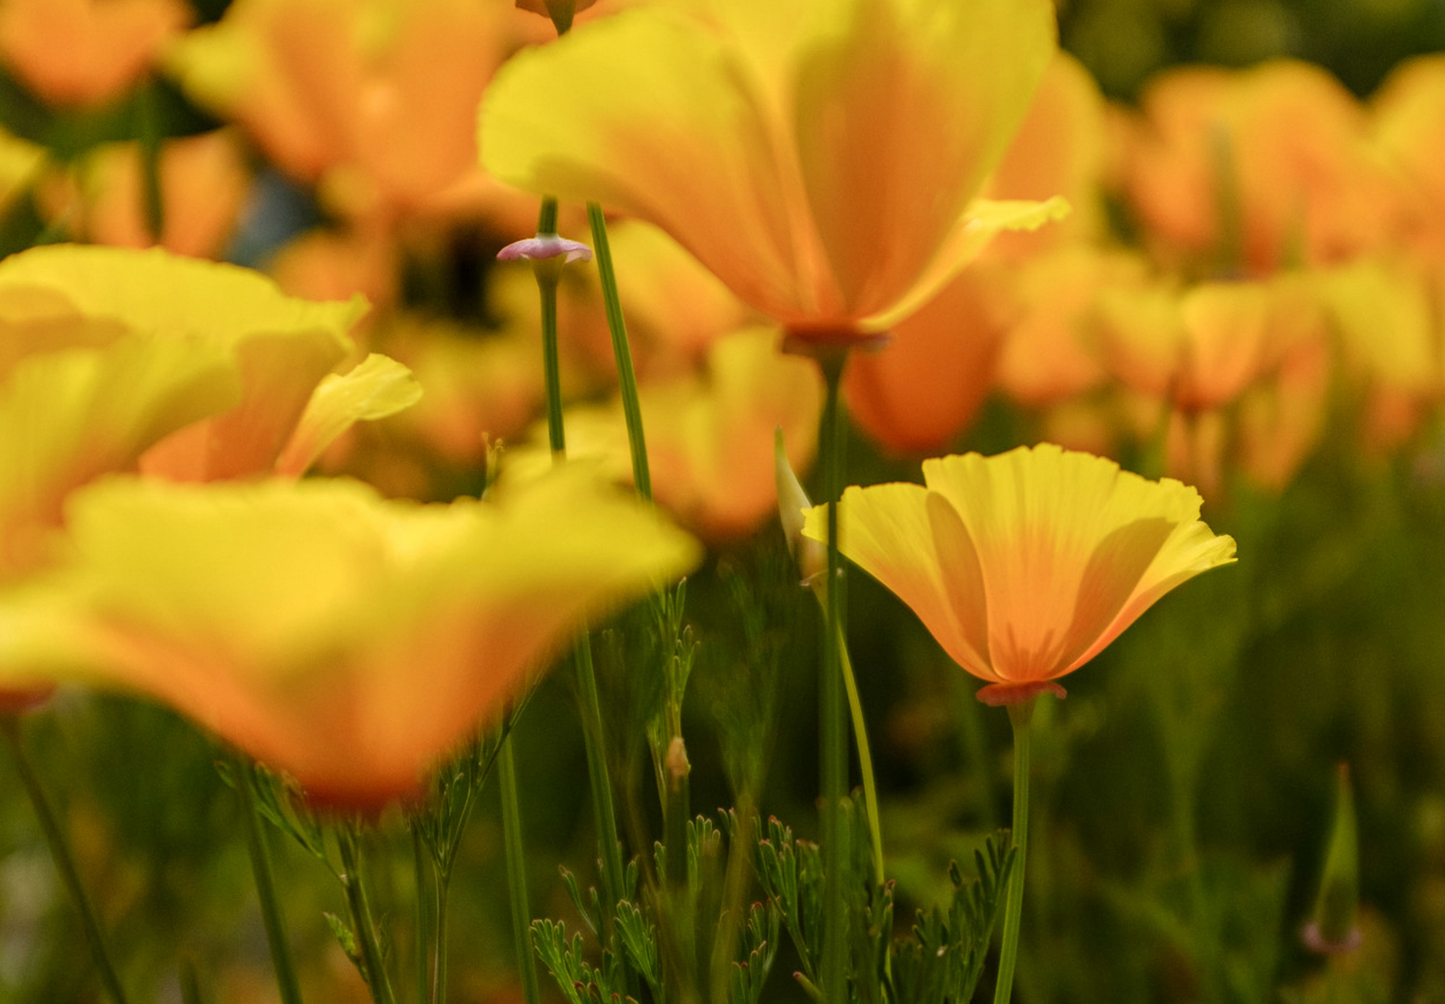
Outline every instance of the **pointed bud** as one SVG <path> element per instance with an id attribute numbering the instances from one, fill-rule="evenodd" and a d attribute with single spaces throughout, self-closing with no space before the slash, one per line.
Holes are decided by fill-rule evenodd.
<path id="1" fill-rule="evenodd" d="M 826 577 L 827 554 L 825 545 L 802 535 L 805 522 L 804 511 L 812 508 L 812 504 L 791 467 L 785 451 L 782 428 L 775 429 L 775 476 L 780 519 L 790 553 L 801 571 L 803 584 L 813 588 Z"/>
<path id="2" fill-rule="evenodd" d="M 1334 818 L 1322 875 L 1320 890 L 1313 917 L 1303 932 L 1303 940 L 1308 948 L 1322 954 L 1336 954 L 1351 951 L 1360 945 L 1361 934 L 1356 922 L 1359 886 L 1357 825 L 1348 765 L 1342 763 L 1339 768 Z"/>
<path id="3" fill-rule="evenodd" d="M 566 33 L 570 29 L 575 14 L 592 6 L 595 0 L 516 0 L 516 6 L 520 9 L 548 16 L 553 22 L 559 35 Z"/>

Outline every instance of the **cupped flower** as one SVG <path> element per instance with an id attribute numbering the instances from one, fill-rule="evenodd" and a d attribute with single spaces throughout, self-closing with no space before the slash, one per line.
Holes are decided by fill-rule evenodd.
<path id="1" fill-rule="evenodd" d="M 884 328 L 922 303 L 1001 227 L 1043 223 L 1059 207 L 973 202 L 1021 119 L 1056 45 L 1052 5 L 1038 0 L 982 0 L 965 4 L 931 4 L 905 0 L 804 0 L 781 9 L 769 0 L 691 0 L 685 4 L 646 6 L 581 26 L 555 43 L 521 54 L 502 68 L 483 101 L 479 139 L 484 167 L 503 181 L 537 192 L 602 203 L 661 226 L 746 302 L 806 338 L 847 341 Z"/>
<path id="2" fill-rule="evenodd" d="M 289 442 L 318 384 L 356 350 L 349 332 L 367 308 L 359 297 L 347 302 L 318 303 L 284 296 L 272 281 L 251 270 L 172 255 L 157 249 L 138 251 L 117 248 L 51 246 L 13 256 L 0 265 L 0 297 L 27 306 L 26 327 L 34 332 L 39 351 L 63 345 L 46 331 L 82 333 L 93 345 L 129 333 L 181 357 L 209 350 L 226 358 L 241 395 L 178 426 L 156 431 L 156 438 L 173 432 L 148 453 L 142 465 L 150 472 L 191 480 L 243 477 L 269 472 Z"/>
<path id="3" fill-rule="evenodd" d="M 301 180 L 323 182 L 327 196 L 347 215 L 367 215 L 375 211 L 415 211 L 434 205 L 477 173 L 473 123 L 477 103 L 494 70 L 514 44 L 512 5 L 506 0 L 236 0 L 219 23 L 193 31 L 167 53 L 169 65 L 193 99 L 245 127 L 281 169 Z"/>
<path id="4" fill-rule="evenodd" d="M 316 802 L 362 808 L 418 793 L 429 768 L 490 718 L 579 626 L 689 569 L 700 558 L 696 543 L 626 494 L 604 488 L 580 471 L 569 469 L 513 489 L 497 501 L 425 505 L 388 501 L 360 482 L 326 479 L 194 485 L 121 477 L 97 483 L 72 497 L 68 517 L 73 555 L 50 583 L 54 598 L 48 606 L 29 595 L 23 608 L 0 607 L 0 621 L 15 628 L 5 650 L 26 659 L 7 661 L 5 671 L 25 684 L 43 678 L 47 668 L 66 677 L 134 690 L 169 704 L 278 771 L 288 772 Z"/>
<path id="5" fill-rule="evenodd" d="M 1155 483 L 1123 470 L 1110 460 L 1043 444 L 987 458 L 977 454 L 930 459 L 923 464 L 925 485 L 899 483 L 846 489 L 839 510 L 839 549 L 908 604 L 943 647 L 965 670 L 990 684 L 978 694 L 987 703 L 1012 703 L 1045 689 L 1063 692 L 1053 681 L 1086 664 L 1165 593 L 1198 574 L 1234 560 L 1235 540 L 1214 534 L 1199 518 L 1201 499 L 1195 490 L 1169 478 Z M 826 506 L 809 509 L 804 533 L 816 540 L 826 540 Z"/>

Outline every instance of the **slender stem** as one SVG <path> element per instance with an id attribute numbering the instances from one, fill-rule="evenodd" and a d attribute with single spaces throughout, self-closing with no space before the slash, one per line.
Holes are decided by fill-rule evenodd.
<path id="1" fill-rule="evenodd" d="M 161 152 L 162 140 L 157 88 L 159 84 L 153 78 L 136 92 L 137 133 L 141 160 L 142 204 L 148 233 L 153 243 L 160 244 L 164 233 L 165 217 L 161 173 Z"/>
<path id="2" fill-rule="evenodd" d="M 557 316 L 557 276 L 555 271 L 547 268 L 534 269 L 540 297 L 544 377 L 550 449 L 555 456 L 564 455 L 566 450 L 560 383 L 560 369 Z M 556 198 L 545 197 L 542 202 L 538 223 L 538 234 L 556 233 L 558 206 Z"/>
<path id="3" fill-rule="evenodd" d="M 604 896 L 603 909 L 604 928 L 610 932 L 618 901 L 624 897 L 624 871 L 611 787 L 603 745 L 603 725 L 590 644 L 585 634 L 579 640 L 575 649 L 585 744 L 601 853 Z"/>
<path id="4" fill-rule="evenodd" d="M 1030 725 L 1036 698 L 1029 699 L 1008 706 L 1014 737 L 1014 795 L 1011 838 L 1016 854 L 1009 880 L 1002 945 L 997 984 L 995 988 L 994 1004 L 1006 1004 L 1010 1000 L 1017 955 L 1026 863 L 1030 758 Z"/>
<path id="5" fill-rule="evenodd" d="M 388 980 L 369 905 L 362 872 L 355 823 L 343 823 L 338 834 L 338 844 L 344 873 L 343 884 L 370 992 L 375 1004 L 395 1004 L 395 999 Z M 438 984 L 442 978 L 439 972 Z"/>
<path id="6" fill-rule="evenodd" d="M 266 836 L 257 807 L 253 766 L 244 755 L 235 754 L 232 762 L 242 806 L 249 855 L 261 910 L 261 914 L 279 990 L 283 1004 L 301 1004 L 299 981 L 286 932 L 286 925 L 276 887 Z"/>
<path id="7" fill-rule="evenodd" d="M 510 736 L 503 741 L 498 763 L 506 865 L 517 962 L 522 978 L 525 1004 L 540 1004 L 540 991 L 530 936 L 530 912 L 525 869 L 525 859 L 515 766 L 512 748 L 512 740 Z"/>
<path id="8" fill-rule="evenodd" d="M 623 867 L 612 792 L 603 747 L 603 726 L 589 637 L 584 628 L 575 644 L 575 658 L 581 702 L 580 710 L 602 860 L 603 908 L 604 925 L 610 933 L 617 903 L 623 896 Z M 565 435 L 559 389 L 557 340 L 556 281 L 547 284 L 541 270 L 537 270 L 542 309 L 544 362 L 546 380 L 549 439 L 555 462 L 565 458 Z M 539 218 L 539 233 L 544 225 L 556 229 L 556 199 L 545 198 Z M 610 253 L 607 257 L 607 272 L 611 274 Z M 600 264 L 603 253 L 597 255 Z"/>
<path id="9" fill-rule="evenodd" d="M 653 498 L 650 473 L 636 380 L 624 318 L 622 312 L 604 216 L 601 207 L 595 203 L 588 203 L 588 213 L 595 255 L 617 370 L 630 450 L 634 482 L 638 495 L 649 501 Z"/>
<path id="10" fill-rule="evenodd" d="M 885 881 L 884 860 L 876 781 L 872 757 L 855 676 L 844 637 L 839 637 L 838 644 L 842 673 L 858 752 L 867 821 L 870 833 L 875 884 L 882 885 Z"/>
<path id="11" fill-rule="evenodd" d="M 839 352 L 820 355 L 819 360 L 825 378 L 826 392 L 820 439 L 823 443 L 822 464 L 828 528 L 826 589 L 827 613 L 824 634 L 824 659 L 820 674 L 820 764 L 822 799 L 823 868 L 825 879 L 822 990 L 828 1001 L 847 1001 L 845 945 L 844 936 L 846 928 L 842 879 L 845 860 L 843 806 L 846 782 L 846 728 L 843 716 L 842 650 L 846 632 L 844 624 L 844 586 L 838 542 L 838 505 L 844 480 L 846 427 L 839 392 L 846 354 Z"/>
<path id="12" fill-rule="evenodd" d="M 115 1004 L 126 1004 L 127 999 L 117 972 L 107 952 L 98 919 L 86 894 L 76 865 L 63 832 L 46 797 L 38 775 L 25 751 L 19 718 L 12 714 L 0 714 L 0 728 L 9 746 L 19 774 L 35 812 L 55 864 L 80 916 L 85 935 L 102 982 Z"/>
<path id="13" fill-rule="evenodd" d="M 431 998 L 431 974 L 430 957 L 432 950 L 432 933 L 427 899 L 428 885 L 427 877 L 431 858 L 422 835 L 420 820 L 415 820 L 411 825 L 414 874 L 414 881 L 417 993 L 418 1004 L 426 1004 Z"/>
<path id="14" fill-rule="evenodd" d="M 448 916 L 449 892 L 451 873 L 449 867 L 437 875 L 435 894 L 435 906 L 437 919 L 434 949 L 434 977 L 431 989 L 430 1004 L 441 1004 L 445 1001 L 449 970 L 448 931 Z"/>

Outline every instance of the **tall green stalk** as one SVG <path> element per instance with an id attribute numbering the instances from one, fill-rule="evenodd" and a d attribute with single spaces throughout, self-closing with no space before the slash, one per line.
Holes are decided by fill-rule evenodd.
<path id="1" fill-rule="evenodd" d="M 650 472 L 636 380 L 616 279 L 603 211 L 597 203 L 589 203 L 587 207 L 594 251 L 618 376 L 628 438 L 634 482 L 638 494 L 648 502 L 653 498 L 650 477 Z"/>
<path id="2" fill-rule="evenodd" d="M 498 760 L 498 771 L 501 794 L 505 855 L 514 939 L 517 953 L 517 962 L 522 978 L 525 1004 L 540 1004 L 540 993 L 535 958 L 530 939 L 530 910 L 525 871 L 524 854 L 516 775 L 511 735 L 503 740 Z"/>
<path id="3" fill-rule="evenodd" d="M 1023 701 L 1007 705 L 1014 736 L 1014 794 L 1011 841 L 1017 851 L 1009 879 L 1000 963 L 993 1004 L 1009 1004 L 1016 965 L 1025 874 L 1029 796 L 1031 719 L 1037 697 L 1031 697 Z"/>
<path id="4" fill-rule="evenodd" d="M 602 862 L 603 922 L 610 931 L 617 904 L 624 892 L 624 872 L 612 792 L 603 745 L 603 724 L 589 638 L 584 628 L 574 648 L 584 739 Z M 560 389 L 560 368 L 556 309 L 557 283 L 555 272 L 548 267 L 534 267 L 541 301 L 544 377 L 546 386 L 549 442 L 554 458 L 559 462 L 565 457 L 566 446 Z M 555 232 L 557 220 L 557 201 L 544 197 L 539 217 L 538 232 L 545 234 Z"/>
<path id="5" fill-rule="evenodd" d="M 244 755 L 238 753 L 232 759 L 232 768 L 241 800 L 249 854 L 266 936 L 280 995 L 284 1004 L 302 1004 L 299 982 L 286 931 L 284 916 L 276 891 L 268 844 L 257 807 L 254 775 L 252 765 Z"/>
<path id="6" fill-rule="evenodd" d="M 0 730 L 9 746 L 19 774 L 33 807 L 53 860 L 79 914 L 92 957 L 107 993 L 116 1004 L 126 1004 L 127 999 L 116 969 L 110 959 L 96 914 L 86 894 L 76 865 L 63 832 L 46 797 L 38 775 L 25 750 L 19 718 L 12 714 L 0 714 Z"/>
<path id="7" fill-rule="evenodd" d="M 822 800 L 821 823 L 824 876 L 824 930 L 822 990 L 828 1001 L 847 1001 L 845 943 L 846 923 L 842 882 L 843 862 L 847 860 L 842 802 L 846 787 L 846 730 L 843 707 L 844 586 L 838 542 L 838 508 L 845 476 L 846 422 L 840 398 L 841 377 L 846 361 L 846 350 L 824 350 L 817 356 L 825 379 L 826 394 L 821 427 L 823 492 L 827 506 L 827 612 L 823 643 L 824 660 L 820 671 L 820 765 Z"/>
<path id="8" fill-rule="evenodd" d="M 342 866 L 344 870 L 343 885 L 366 979 L 374 1004 L 396 1004 L 386 970 L 367 896 L 359 851 L 357 830 L 354 823 L 343 823 L 338 832 L 338 843 Z"/>
<path id="9" fill-rule="evenodd" d="M 432 999 L 431 958 L 433 935 L 427 896 L 429 890 L 428 869 L 430 858 L 419 820 L 413 819 L 411 825 L 413 858 L 416 954 L 417 1004 L 426 1004 Z"/>

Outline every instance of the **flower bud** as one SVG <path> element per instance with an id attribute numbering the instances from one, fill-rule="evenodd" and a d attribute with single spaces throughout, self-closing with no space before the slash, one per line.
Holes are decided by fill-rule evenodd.
<path id="1" fill-rule="evenodd" d="M 1356 919 L 1359 890 L 1357 825 L 1348 765 L 1342 763 L 1339 767 L 1335 810 L 1319 893 L 1312 919 L 1303 932 L 1304 944 L 1319 954 L 1337 954 L 1351 951 L 1360 945 L 1361 935 Z"/>
<path id="2" fill-rule="evenodd" d="M 775 430 L 775 476 L 780 519 L 791 555 L 801 571 L 803 584 L 813 588 L 826 578 L 827 557 L 825 545 L 804 536 L 802 531 L 805 523 L 804 511 L 812 508 L 812 504 L 791 467 L 785 451 L 782 428 Z"/>

